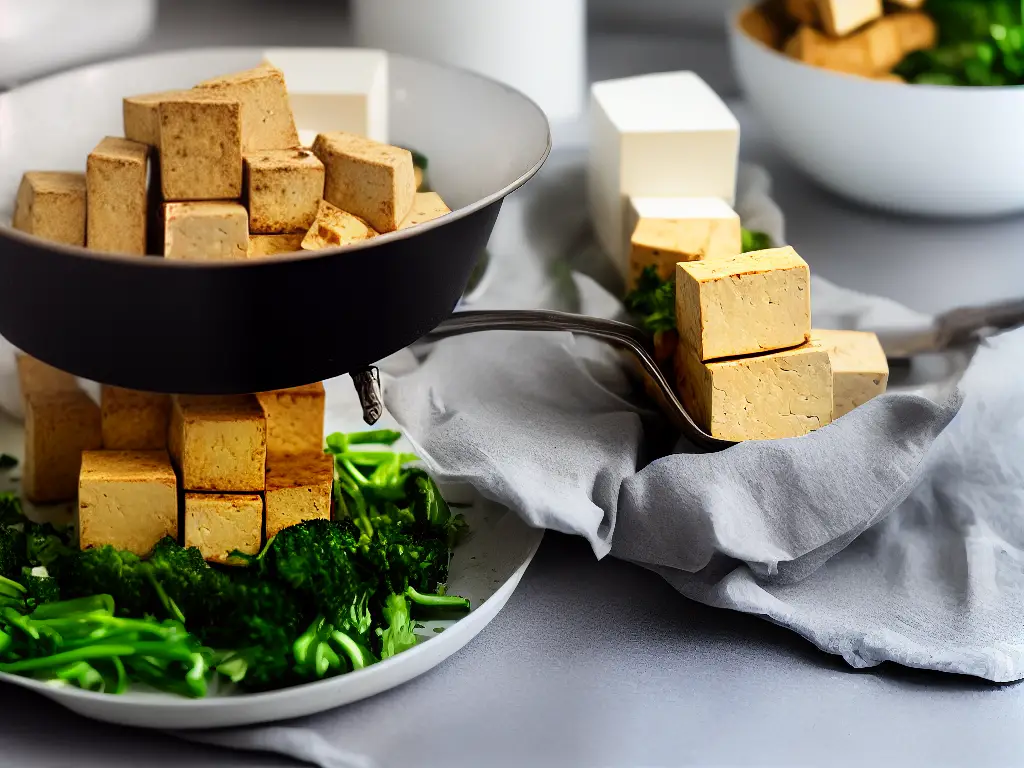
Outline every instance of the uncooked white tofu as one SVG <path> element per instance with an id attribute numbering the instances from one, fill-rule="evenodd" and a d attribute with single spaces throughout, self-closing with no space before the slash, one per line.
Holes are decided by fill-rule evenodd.
<path id="1" fill-rule="evenodd" d="M 268 49 L 263 52 L 264 59 L 282 71 L 285 77 L 292 109 L 302 146 L 310 146 L 318 133 L 342 131 L 359 135 L 384 143 L 388 141 L 388 58 L 385 52 L 376 50 L 309 48 L 305 49 Z"/>
<path id="2" fill-rule="evenodd" d="M 732 206 L 735 196 L 740 134 L 739 123 L 724 103 L 699 76 L 691 72 L 673 72 L 602 82 L 591 86 L 590 149 L 588 192 L 592 220 L 603 248 L 623 267 L 628 263 L 629 235 L 627 230 L 628 197 L 716 197 Z"/>

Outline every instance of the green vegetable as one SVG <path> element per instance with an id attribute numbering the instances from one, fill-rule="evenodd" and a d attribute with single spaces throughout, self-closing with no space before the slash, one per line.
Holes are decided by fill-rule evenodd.
<path id="1" fill-rule="evenodd" d="M 208 566 L 198 550 L 184 548 L 165 538 L 146 559 L 107 546 L 79 551 L 66 531 L 26 520 L 16 497 L 0 495 L 0 670 L 107 693 L 123 692 L 133 682 L 183 696 L 203 697 L 216 676 L 251 691 L 274 689 L 361 669 L 415 645 L 411 608 L 468 610 L 468 600 L 444 594 L 451 548 L 467 532 L 463 516 L 453 514 L 433 480 L 414 465 L 416 456 L 378 449 L 395 443 L 401 436 L 391 430 L 330 435 L 325 444 L 335 463 L 336 521 L 314 520 L 279 532 L 256 557 L 236 553 L 237 567 Z"/>
<path id="2" fill-rule="evenodd" d="M 929 0 L 926 9 L 937 23 L 939 30 L 939 45 L 934 49 L 910 53 L 894 71 L 908 81 L 917 84 L 972 86 L 1004 86 L 1024 84 L 1024 9 L 1020 0 Z"/>
<path id="3" fill-rule="evenodd" d="M 17 467 L 19 461 L 14 457 L 5 453 L 0 453 L 0 471 L 7 470 Z"/>
<path id="4" fill-rule="evenodd" d="M 625 296 L 624 303 L 626 308 L 635 319 L 640 327 L 652 335 L 676 330 L 675 279 L 674 274 L 668 278 L 662 278 L 655 267 L 649 266 L 643 270 L 634 289 Z M 742 240 L 743 253 L 773 248 L 771 238 L 767 233 L 745 229 L 741 230 Z"/>

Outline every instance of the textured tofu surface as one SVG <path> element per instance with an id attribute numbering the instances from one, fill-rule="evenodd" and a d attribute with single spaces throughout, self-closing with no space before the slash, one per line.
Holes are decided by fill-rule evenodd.
<path id="1" fill-rule="evenodd" d="M 817 0 L 818 8 L 822 24 L 826 32 L 835 37 L 841 37 L 857 30 L 870 22 L 880 18 L 883 14 L 883 0 Z"/>
<path id="2" fill-rule="evenodd" d="M 677 327 L 682 344 L 693 350 L 701 360 L 707 360 L 752 354 L 798 346 L 807 341 L 810 335 L 810 275 L 808 266 L 791 247 L 760 251 L 712 261 L 678 263 L 676 285 Z"/>
<path id="3" fill-rule="evenodd" d="M 712 362 L 703 362 L 682 344 L 678 346 L 676 356 L 677 389 L 687 411 L 706 432 L 719 439 L 734 441 L 776 439 L 802 436 L 830 423 L 832 419 L 833 395 L 832 374 L 828 351 L 810 341 L 799 348 L 755 356 Z"/>
<path id="4" fill-rule="evenodd" d="M 16 358 L 20 390 L 23 406 L 29 393 L 62 392 L 77 392 L 80 388 L 76 379 L 72 374 L 62 371 L 24 353 L 17 353 Z"/>
<path id="5" fill-rule="evenodd" d="M 250 220 L 249 225 L 250 232 L 274 234 L 278 233 L 306 232 L 314 222 L 323 193 L 325 173 L 323 164 L 311 151 L 303 149 L 267 150 L 245 155 L 245 191 L 248 199 Z"/>
<path id="6" fill-rule="evenodd" d="M 178 396 L 173 397 L 168 442 L 171 456 L 179 470 L 184 489 L 189 491 L 258 492 L 264 489 L 266 458 L 266 420 L 258 400 L 252 395 L 226 396 Z"/>
<path id="7" fill-rule="evenodd" d="M 784 7 L 788 15 L 793 19 L 803 24 L 816 26 L 820 23 L 821 19 L 818 0 L 785 0 Z"/>
<path id="8" fill-rule="evenodd" d="M 198 548 L 207 562 L 230 563 L 232 552 L 237 551 L 252 555 L 258 554 L 261 546 L 263 521 L 263 498 L 257 494 L 207 494 L 185 493 L 184 517 L 184 546 Z"/>
<path id="9" fill-rule="evenodd" d="M 267 454 L 312 453 L 322 453 L 324 446 L 325 392 L 322 382 L 311 385 L 262 393 L 256 395 L 265 414 L 267 425 Z"/>
<path id="10" fill-rule="evenodd" d="M 320 451 L 302 454 L 282 455 L 272 455 L 268 462 L 266 481 L 266 503 L 265 534 L 268 538 L 287 528 L 308 520 L 319 519 L 329 520 L 331 516 L 331 497 L 333 478 L 333 457 Z"/>
<path id="11" fill-rule="evenodd" d="M 326 167 L 324 199 L 340 209 L 363 219 L 375 230 L 380 233 L 395 231 L 412 209 L 416 192 L 415 174 L 412 154 L 407 150 L 382 144 L 356 135 L 339 132 L 318 134 L 313 146 L 313 151 Z"/>
<path id="12" fill-rule="evenodd" d="M 354 244 L 375 237 L 377 233 L 367 222 L 330 204 L 325 200 L 321 200 L 315 221 L 301 242 L 301 248 L 305 250 L 318 250 Z"/>
<path id="13" fill-rule="evenodd" d="M 833 374 L 833 418 L 837 419 L 886 391 L 889 375 L 889 368 L 886 356 L 878 337 L 872 333 L 865 332 L 813 329 L 811 340 L 828 350 Z"/>
<path id="14" fill-rule="evenodd" d="M 242 106 L 237 102 L 219 100 L 217 92 L 188 91 L 159 102 L 160 135 L 160 179 L 164 200 L 223 200 L 240 198 L 242 189 Z"/>
<path id="15" fill-rule="evenodd" d="M 452 212 L 436 192 L 416 192 L 413 205 L 409 213 L 398 227 L 399 230 L 405 230 L 420 224 L 440 218 Z"/>
<path id="16" fill-rule="evenodd" d="M 302 250 L 302 242 L 306 233 L 293 233 L 291 234 L 265 235 L 250 235 L 248 255 L 251 258 L 292 253 Z"/>
<path id="17" fill-rule="evenodd" d="M 614 259 L 624 278 L 628 277 L 629 243 L 631 232 L 627 231 L 629 197 L 715 197 L 734 204 L 739 151 L 739 123 L 724 103 L 700 77 L 691 72 L 669 72 L 595 83 L 591 89 L 588 194 L 591 218 L 603 249 Z"/>
<path id="18" fill-rule="evenodd" d="M 205 90 L 240 103 L 242 108 L 242 145 L 245 152 L 273 149 L 286 149 L 299 147 L 299 140 L 283 74 L 273 66 L 265 64 L 252 69 L 204 81 L 197 86 L 196 90 Z"/>
<path id="19" fill-rule="evenodd" d="M 78 490 L 78 481 L 83 451 L 100 449 L 102 445 L 100 408 L 81 390 L 70 391 L 30 392 L 26 398 L 25 441 L 25 458 L 22 475 L 22 485 L 26 498 L 35 503 L 52 503 L 73 500 Z"/>
<path id="20" fill-rule="evenodd" d="M 79 482 L 78 528 L 81 549 L 108 545 L 143 556 L 147 555 L 160 540 L 168 536 L 178 539 L 178 499 L 175 474 L 166 451 L 102 451 L 84 451 Z"/>
<path id="21" fill-rule="evenodd" d="M 633 287 L 641 274 L 649 265 L 654 267 L 663 279 L 674 277 L 677 262 L 725 258 L 739 255 L 742 250 L 742 230 L 739 216 L 728 204 L 717 198 L 633 198 L 630 202 L 630 263 L 628 287 Z"/>
<path id="22" fill-rule="evenodd" d="M 45 171 L 29 171 L 23 175 L 17 194 L 13 223 L 14 228 L 52 242 L 78 246 L 85 246 L 86 224 L 86 178 L 84 173 Z"/>
<path id="23" fill-rule="evenodd" d="M 124 135 L 127 139 L 146 144 L 154 148 L 160 147 L 160 103 L 170 99 L 180 97 L 187 92 L 178 90 L 146 94 L 123 98 L 122 114 Z"/>
<path id="24" fill-rule="evenodd" d="M 894 15 L 879 20 L 867 28 L 841 39 L 834 39 L 808 26 L 801 27 L 786 45 L 785 50 L 787 54 L 807 64 L 845 73 L 867 77 L 873 77 L 891 70 L 914 48 L 905 49 L 901 34 L 901 23 L 893 23 Z"/>
<path id="25" fill-rule="evenodd" d="M 101 406 L 103 445 L 105 449 L 119 451 L 145 451 L 166 450 L 171 404 L 170 395 L 145 392 L 104 385 L 101 388 Z"/>
<path id="26" fill-rule="evenodd" d="M 87 211 L 86 242 L 89 249 L 122 254 L 145 255 L 147 243 L 147 188 L 149 147 L 144 144 L 117 137 L 107 137 L 90 153 L 87 160 L 86 183 L 87 187 L 86 206 Z"/>
<path id="27" fill-rule="evenodd" d="M 249 251 L 248 213 L 241 203 L 220 201 L 203 201 L 199 202 L 170 203 L 164 204 L 164 254 L 165 258 L 193 261 L 235 260 L 247 259 Z"/>

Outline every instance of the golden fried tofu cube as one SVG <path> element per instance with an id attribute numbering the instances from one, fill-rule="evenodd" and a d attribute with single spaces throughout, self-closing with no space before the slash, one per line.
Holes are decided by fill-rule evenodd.
<path id="1" fill-rule="evenodd" d="M 268 462 L 265 501 L 266 505 L 265 534 L 268 539 L 283 530 L 305 521 L 318 519 L 329 520 L 331 516 L 331 506 L 333 475 L 333 457 L 321 451 L 288 455 L 272 455 Z"/>
<path id="2" fill-rule="evenodd" d="M 80 387 L 76 378 L 72 374 L 62 371 L 24 353 L 17 353 L 16 358 L 20 390 L 23 407 L 27 405 L 27 397 L 29 393 L 48 392 L 74 392 L 79 391 Z"/>
<path id="3" fill-rule="evenodd" d="M 174 201 L 235 199 L 242 195 L 242 106 L 236 101 L 222 101 L 213 94 L 201 91 L 187 91 L 159 101 L 160 179 L 164 200 Z"/>
<path id="4" fill-rule="evenodd" d="M 921 12 L 902 12 L 889 15 L 884 19 L 885 25 L 894 29 L 903 55 L 922 50 L 927 50 L 936 46 L 938 42 L 938 26 L 934 20 L 929 14 Z"/>
<path id="5" fill-rule="evenodd" d="M 833 374 L 833 418 L 837 419 L 886 391 L 889 375 L 889 368 L 886 356 L 878 337 L 874 333 L 851 331 L 813 329 L 811 340 L 828 351 Z"/>
<path id="6" fill-rule="evenodd" d="M 440 218 L 452 212 L 436 192 L 417 192 L 415 196 L 413 206 L 409 213 L 398 227 L 399 230 L 405 230 L 420 224 Z"/>
<path id="7" fill-rule="evenodd" d="M 241 203 L 222 201 L 202 201 L 196 202 L 168 203 L 164 204 L 164 258 L 193 261 L 243 260 L 247 258 L 249 250 L 248 213 Z"/>
<path id="8" fill-rule="evenodd" d="M 316 219 L 301 243 L 302 250 L 318 250 L 354 244 L 373 238 L 379 234 L 363 220 L 332 205 L 325 200 L 321 200 Z"/>
<path id="9" fill-rule="evenodd" d="M 926 0 L 889 0 L 891 4 L 910 10 L 920 10 L 925 4 Z"/>
<path id="10" fill-rule="evenodd" d="M 267 424 L 267 454 L 311 453 L 324 452 L 325 389 L 322 382 L 310 385 L 261 393 L 256 395 L 263 409 Z"/>
<path id="11" fill-rule="evenodd" d="M 124 98 L 122 106 L 123 129 L 125 138 L 157 148 L 160 144 L 160 103 L 172 99 L 181 98 L 185 91 L 177 90 L 138 95 Z"/>
<path id="12" fill-rule="evenodd" d="M 324 188 L 325 171 L 322 163 L 311 151 L 303 149 L 267 150 L 245 155 L 245 190 L 248 200 L 250 233 L 278 233 L 307 232 L 316 218 Z"/>
<path id="13" fill-rule="evenodd" d="M 15 210 L 12 223 L 14 228 L 53 242 L 84 247 L 86 234 L 86 178 L 84 173 L 45 171 L 29 171 L 23 175 L 17 194 Z"/>
<path id="14" fill-rule="evenodd" d="M 677 347 L 676 360 L 677 389 L 684 406 L 700 427 L 713 437 L 734 442 L 799 437 L 826 425 L 832 421 L 833 385 L 829 354 L 822 346 L 810 342 L 797 348 L 759 355 L 709 362 L 700 361 L 694 351 L 681 344 Z"/>
<path id="15" fill-rule="evenodd" d="M 810 275 L 808 264 L 789 246 L 710 261 L 683 262 L 677 265 L 676 290 L 677 324 L 681 344 L 691 348 L 702 361 L 789 348 L 804 344 L 810 337 Z"/>
<path id="16" fill-rule="evenodd" d="M 216 396 L 179 395 L 172 398 L 171 421 L 168 436 L 170 454 L 180 473 L 183 488 L 188 491 L 238 492 L 261 492 L 264 488 L 267 445 L 266 420 L 259 402 L 254 395 Z"/>
<path id="17" fill-rule="evenodd" d="M 242 108 L 242 145 L 245 152 L 254 152 L 262 150 L 295 148 L 299 146 L 299 139 L 283 75 L 280 70 L 268 64 L 262 64 L 256 68 L 207 80 L 199 84 L 195 90 L 209 92 L 240 103 Z"/>
<path id="18" fill-rule="evenodd" d="M 79 500 L 77 524 L 80 547 L 85 549 L 107 545 L 142 556 L 148 555 L 157 543 L 166 537 L 178 538 L 178 500 L 176 476 L 166 451 L 84 451 L 79 482 Z"/>
<path id="19" fill-rule="evenodd" d="M 785 18 L 782 23 L 764 8 L 760 6 L 750 6 L 739 16 L 739 23 L 743 31 L 752 38 L 773 49 L 779 49 L 785 39 L 784 30 Z M 804 0 L 812 4 L 814 0 Z"/>
<path id="20" fill-rule="evenodd" d="M 207 561 L 222 564 L 230 564 L 235 551 L 250 555 L 258 554 L 261 549 L 264 505 L 263 498 L 257 494 L 218 494 L 186 493 L 184 505 L 184 543 L 186 547 L 197 547 Z"/>
<path id="21" fill-rule="evenodd" d="M 249 236 L 249 249 L 248 254 L 250 258 L 279 255 L 297 252 L 302 250 L 302 242 L 305 237 L 305 233 L 291 233 L 287 234 L 255 235 Z"/>
<path id="22" fill-rule="evenodd" d="M 105 449 L 117 451 L 149 451 L 166 450 L 171 404 L 171 397 L 166 394 L 137 391 L 103 384 L 101 388 L 101 406 L 103 445 Z"/>
<path id="23" fill-rule="evenodd" d="M 22 485 L 26 498 L 35 503 L 52 503 L 73 500 L 77 492 L 83 451 L 101 449 L 102 441 L 100 409 L 83 390 L 30 392 L 26 396 L 25 442 L 25 459 L 22 478 Z"/>
<path id="24" fill-rule="evenodd" d="M 326 167 L 324 199 L 339 208 L 364 220 L 379 233 L 393 232 L 398 228 L 412 209 L 416 193 L 415 171 L 412 154 L 407 150 L 382 144 L 353 134 L 336 132 L 318 134 L 312 149 Z"/>
<path id="25" fill-rule="evenodd" d="M 149 147 L 144 144 L 117 137 L 107 137 L 88 155 L 86 177 L 87 193 L 86 202 L 87 212 L 86 243 L 90 249 L 122 254 L 145 255 L 147 243 L 147 190 Z"/>
<path id="26" fill-rule="evenodd" d="M 630 262 L 628 288 L 632 289 L 646 267 L 654 267 L 664 280 L 675 276 L 676 263 L 736 256 L 742 252 L 742 233 L 739 215 L 720 198 L 630 198 Z"/>
<path id="27" fill-rule="evenodd" d="M 818 10 L 824 30 L 834 37 L 843 37 L 859 29 L 869 23 L 883 16 L 883 0 L 817 0 Z"/>
<path id="28" fill-rule="evenodd" d="M 857 33 L 843 39 L 834 39 L 810 27 L 802 26 L 786 45 L 785 53 L 807 64 L 848 74 L 870 77 L 889 71 L 899 63 L 905 55 L 898 28 L 890 22 L 892 17 L 886 17 Z"/>

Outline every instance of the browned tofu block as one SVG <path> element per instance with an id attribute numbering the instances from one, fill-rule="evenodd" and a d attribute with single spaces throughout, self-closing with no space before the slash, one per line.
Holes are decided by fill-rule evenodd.
<path id="1" fill-rule="evenodd" d="M 257 494 L 208 494 L 186 493 L 184 508 L 184 546 L 198 548 L 207 561 L 230 565 L 234 551 L 252 555 L 257 554 L 261 548 L 263 519 L 263 498 Z"/>
<path id="2" fill-rule="evenodd" d="M 86 229 L 86 179 L 83 173 L 44 171 L 31 171 L 24 174 L 17 194 L 13 223 L 14 228 L 50 241 L 69 245 L 84 246 Z"/>
<path id="3" fill-rule="evenodd" d="M 404 230 L 442 217 L 452 212 L 436 192 L 417 192 L 415 196 L 413 206 L 409 213 L 398 227 L 399 230 Z"/>
<path id="4" fill-rule="evenodd" d="M 189 491 L 240 492 L 258 492 L 264 489 L 267 443 L 266 419 L 259 401 L 252 395 L 226 396 L 201 396 L 179 395 L 173 397 L 168 442 L 171 457 L 180 472 L 183 488 Z"/>
<path id="5" fill-rule="evenodd" d="M 901 61 L 905 54 L 896 29 L 888 17 L 857 33 L 842 39 L 834 39 L 810 27 L 801 27 L 785 46 L 785 53 L 810 65 L 848 74 L 870 77 L 889 71 Z"/>
<path id="6" fill-rule="evenodd" d="M 266 505 L 265 534 L 268 539 L 283 530 L 308 520 L 321 519 L 330 520 L 333 477 L 333 457 L 321 451 L 296 455 L 272 456 L 268 463 L 266 479 Z"/>
<path id="7" fill-rule="evenodd" d="M 301 242 L 302 250 L 318 250 L 354 244 L 376 237 L 377 233 L 363 220 L 332 205 L 323 199 L 320 203 L 316 219 Z"/>
<path id="8" fill-rule="evenodd" d="M 802 436 L 831 423 L 833 404 L 833 379 L 828 351 L 817 344 L 809 342 L 799 347 L 760 355 L 704 362 L 682 343 L 677 346 L 675 370 L 679 395 L 687 411 L 705 432 L 717 438 L 730 441 L 767 440 Z"/>
<path id="9" fill-rule="evenodd" d="M 25 459 L 22 477 L 22 485 L 26 498 L 35 503 L 52 503 L 73 500 L 77 492 L 83 451 L 100 449 L 102 445 L 100 408 L 81 390 L 51 392 L 30 392 L 26 399 L 25 442 Z"/>
<path id="10" fill-rule="evenodd" d="M 325 170 L 323 164 L 311 151 L 303 149 L 267 150 L 245 155 L 245 190 L 248 200 L 250 233 L 280 233 L 307 232 L 315 220 L 324 189 Z"/>
<path id="11" fill-rule="evenodd" d="M 162 92 L 132 96 L 123 99 L 123 126 L 125 138 L 148 145 L 158 149 L 160 141 L 160 104 L 165 100 L 182 97 L 183 91 L 167 91 Z"/>
<path id="12" fill-rule="evenodd" d="M 325 391 L 322 382 L 306 386 L 261 393 L 257 396 L 266 417 L 267 427 L 267 454 L 310 453 L 322 452 L 324 447 Z"/>
<path id="13" fill-rule="evenodd" d="M 159 102 L 160 136 L 160 179 L 164 200 L 218 200 L 240 198 L 242 189 L 242 106 L 236 101 L 221 101 L 216 94 L 188 91 Z"/>
<path id="14" fill-rule="evenodd" d="M 75 392 L 80 389 L 77 380 L 73 375 L 55 368 L 26 354 L 20 353 L 16 355 L 20 390 L 23 406 L 25 406 L 28 393 L 65 392 Z"/>
<path id="15" fill-rule="evenodd" d="M 107 545 L 142 556 L 148 555 L 157 543 L 166 537 L 178 538 L 178 498 L 176 477 L 166 451 L 84 451 L 79 482 L 79 500 L 77 524 L 80 547 L 85 549 Z"/>
<path id="16" fill-rule="evenodd" d="M 299 140 L 283 74 L 276 68 L 266 63 L 253 69 L 228 75 L 201 82 L 195 90 L 205 90 L 240 103 L 242 107 L 242 139 L 244 151 L 249 152 L 271 149 L 286 149 L 299 147 Z"/>
<path id="17" fill-rule="evenodd" d="M 904 55 L 917 51 L 934 48 L 938 42 L 938 28 L 936 23 L 930 15 L 920 12 L 903 12 L 889 15 L 884 20 L 885 24 L 894 29 L 900 45 L 901 50 Z"/>
<path id="18" fill-rule="evenodd" d="M 817 0 L 818 11 L 824 30 L 833 37 L 843 37 L 882 17 L 884 12 L 882 0 Z"/>
<path id="19" fill-rule="evenodd" d="M 891 4 L 912 10 L 918 10 L 924 7 L 926 0 L 888 0 Z"/>
<path id="20" fill-rule="evenodd" d="M 754 39 L 773 49 L 778 49 L 784 41 L 785 37 L 782 26 L 768 13 L 761 7 L 749 7 L 740 17 L 739 22 L 744 32 Z"/>
<path id="21" fill-rule="evenodd" d="M 242 260 L 247 258 L 249 249 L 248 213 L 240 203 L 219 201 L 201 201 L 164 204 L 164 232 L 163 255 L 169 259 L 196 261 Z"/>
<path id="22" fill-rule="evenodd" d="M 302 243 L 306 233 L 292 233 L 290 234 L 264 235 L 250 235 L 248 256 L 252 258 L 292 253 L 302 250 Z"/>
<path id="23" fill-rule="evenodd" d="M 811 340 L 828 350 L 833 374 L 833 418 L 838 419 L 886 391 L 889 375 L 888 361 L 877 335 L 866 332 L 814 329 Z"/>
<path id="24" fill-rule="evenodd" d="M 149 147 L 141 143 L 114 137 L 107 137 L 88 155 L 86 176 L 87 192 L 87 213 L 86 242 L 89 249 L 122 254 L 145 255 L 147 243 L 147 186 Z"/>
<path id="25" fill-rule="evenodd" d="M 143 451 L 166 450 L 171 404 L 170 396 L 165 394 L 144 392 L 105 385 L 101 389 L 101 406 L 103 445 L 105 449 L 119 451 Z"/>
<path id="26" fill-rule="evenodd" d="M 416 192 L 415 170 L 411 153 L 407 150 L 382 144 L 362 137 L 340 132 L 319 134 L 313 144 L 313 151 L 326 167 L 324 198 L 342 210 L 363 219 L 377 232 L 386 233 L 397 229 L 412 209 Z"/>

